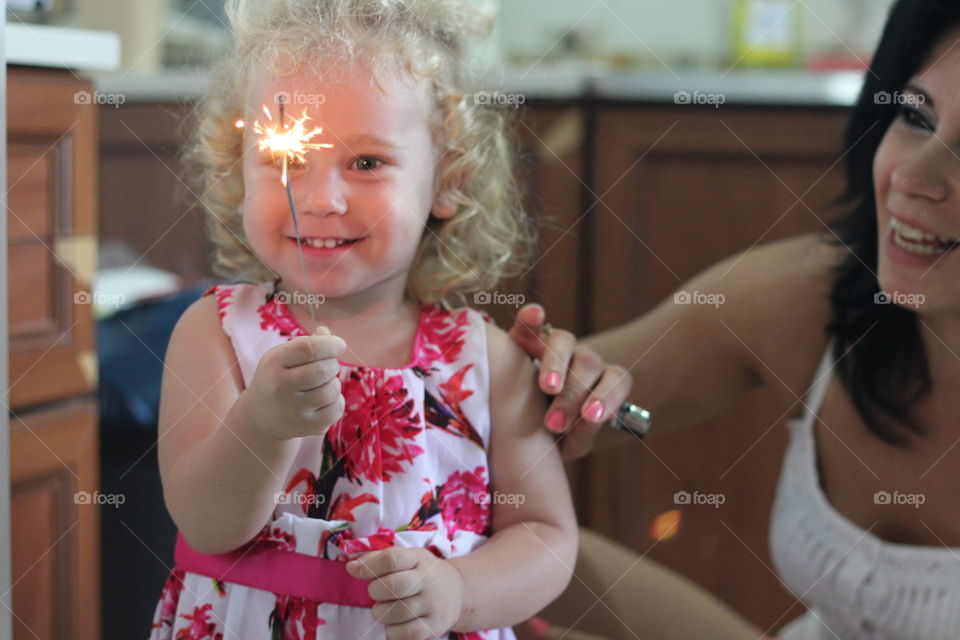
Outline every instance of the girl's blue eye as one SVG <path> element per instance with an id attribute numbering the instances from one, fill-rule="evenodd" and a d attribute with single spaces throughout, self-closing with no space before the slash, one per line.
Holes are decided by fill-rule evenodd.
<path id="1" fill-rule="evenodd" d="M 919 109 L 914 106 L 908 105 L 902 105 L 899 110 L 899 117 L 903 119 L 908 125 L 914 128 L 922 129 L 930 132 L 934 132 L 936 128 L 925 115 Z"/>
<path id="2" fill-rule="evenodd" d="M 372 157 L 358 157 L 354 163 L 355 167 L 361 171 L 371 171 L 375 170 L 381 166 L 382 162 L 380 159 Z"/>

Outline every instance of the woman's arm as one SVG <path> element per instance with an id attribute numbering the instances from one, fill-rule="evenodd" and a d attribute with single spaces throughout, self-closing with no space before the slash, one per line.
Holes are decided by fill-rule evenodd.
<path id="1" fill-rule="evenodd" d="M 656 638 L 662 640 L 705 638 L 712 640 L 757 640 L 764 637 L 763 633 L 707 591 L 683 577 L 594 532 L 585 529 L 581 531 L 580 548 L 576 568 L 576 577 L 562 596 L 539 615 L 552 623 L 612 639 Z"/>
<path id="2" fill-rule="evenodd" d="M 553 371 L 562 374 L 563 389 L 548 410 L 546 422 L 555 411 L 562 411 L 565 421 L 564 451 L 582 455 L 590 450 L 601 421 L 589 421 L 587 408 L 599 399 L 605 406 L 605 418 L 616 410 L 612 383 L 608 370 L 601 378 L 602 361 L 622 367 L 634 379 L 630 400 L 651 411 L 657 433 L 680 427 L 714 415 L 759 385 L 767 385 L 789 406 L 802 394 L 825 344 L 824 328 L 829 318 L 829 269 L 836 259 L 837 250 L 824 244 L 820 236 L 808 235 L 757 247 L 724 260 L 679 287 L 678 291 L 711 295 L 720 304 L 677 304 L 672 294 L 657 307 L 632 322 L 584 339 L 584 345 L 600 356 L 574 358 L 571 338 L 558 331 L 552 334 L 540 350 L 544 365 L 540 374 L 541 388 L 556 393 L 544 384 Z M 513 334 L 538 332 L 539 326 L 521 331 L 518 324 Z M 519 340 L 533 355 L 535 341 Z M 526 311 L 528 325 L 535 317 L 535 313 Z"/>

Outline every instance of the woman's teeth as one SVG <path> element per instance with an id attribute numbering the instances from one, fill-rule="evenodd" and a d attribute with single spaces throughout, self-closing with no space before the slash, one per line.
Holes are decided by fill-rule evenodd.
<path id="1" fill-rule="evenodd" d="M 956 248 L 960 242 L 942 237 L 908 225 L 897 218 L 891 218 L 891 227 L 893 231 L 894 243 L 899 247 L 910 252 L 922 255 L 933 255 L 946 253 Z"/>
<path id="2" fill-rule="evenodd" d="M 354 242 L 353 240 L 343 239 L 337 239 L 307 238 L 303 238 L 302 243 L 315 248 L 326 248 L 328 249 L 337 247 Z"/>

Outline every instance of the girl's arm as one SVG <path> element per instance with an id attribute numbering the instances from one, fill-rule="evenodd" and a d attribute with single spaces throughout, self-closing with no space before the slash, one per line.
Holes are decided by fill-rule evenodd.
<path id="1" fill-rule="evenodd" d="M 320 433 L 328 421 L 322 412 L 337 414 L 339 405 L 316 412 L 323 420 L 314 424 L 302 418 L 303 403 L 320 406 L 316 401 L 320 396 L 339 397 L 339 384 L 326 384 L 335 373 L 336 363 L 323 365 L 320 359 L 342 350 L 339 339 L 323 336 L 300 337 L 268 352 L 262 359 L 250 388 L 245 389 L 233 348 L 221 328 L 214 296 L 199 299 L 186 311 L 176 325 L 165 357 L 158 431 L 158 460 L 167 508 L 188 544 L 201 553 L 222 553 L 236 548 L 251 540 L 265 525 L 276 505 L 276 494 L 282 489 L 283 477 L 296 455 L 299 437 L 316 428 Z M 321 386 L 289 397 L 280 394 L 289 384 L 299 388 Z M 266 386 L 274 387 L 274 394 L 264 393 Z M 315 370 L 326 366 L 325 372 Z"/>
<path id="2" fill-rule="evenodd" d="M 529 359 L 504 332 L 490 324 L 487 329 L 491 392 L 490 399 L 491 421 L 490 465 L 493 536 L 474 553 L 450 560 L 463 576 L 466 587 L 465 607 L 454 631 L 473 631 L 514 625 L 536 613 L 559 595 L 570 581 L 576 557 L 577 527 L 568 485 L 556 442 L 540 425 L 546 402 L 536 385 L 536 373 Z"/>
<path id="3" fill-rule="evenodd" d="M 374 600 L 373 617 L 386 626 L 388 640 L 433 638 L 451 631 L 469 632 L 512 626 L 530 617 L 561 593 L 570 579 L 576 555 L 577 529 L 566 478 L 553 438 L 539 427 L 545 401 L 536 387 L 535 373 L 528 357 L 499 328 L 487 326 L 490 373 L 490 409 L 492 422 L 489 461 L 493 536 L 472 554 L 441 561 L 426 549 L 397 547 L 370 552 L 347 564 L 347 571 L 353 576 L 370 581 L 368 591 Z"/>

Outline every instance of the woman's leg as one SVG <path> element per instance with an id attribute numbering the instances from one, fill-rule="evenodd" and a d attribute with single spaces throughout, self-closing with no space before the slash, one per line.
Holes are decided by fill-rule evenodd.
<path id="1" fill-rule="evenodd" d="M 763 637 L 763 633 L 709 593 L 688 580 L 669 570 L 639 556 L 633 551 L 587 529 L 582 529 L 577 563 L 571 583 L 565 592 L 539 615 L 555 625 L 613 639 L 684 640 L 707 638 L 711 640 L 756 640 Z"/>

